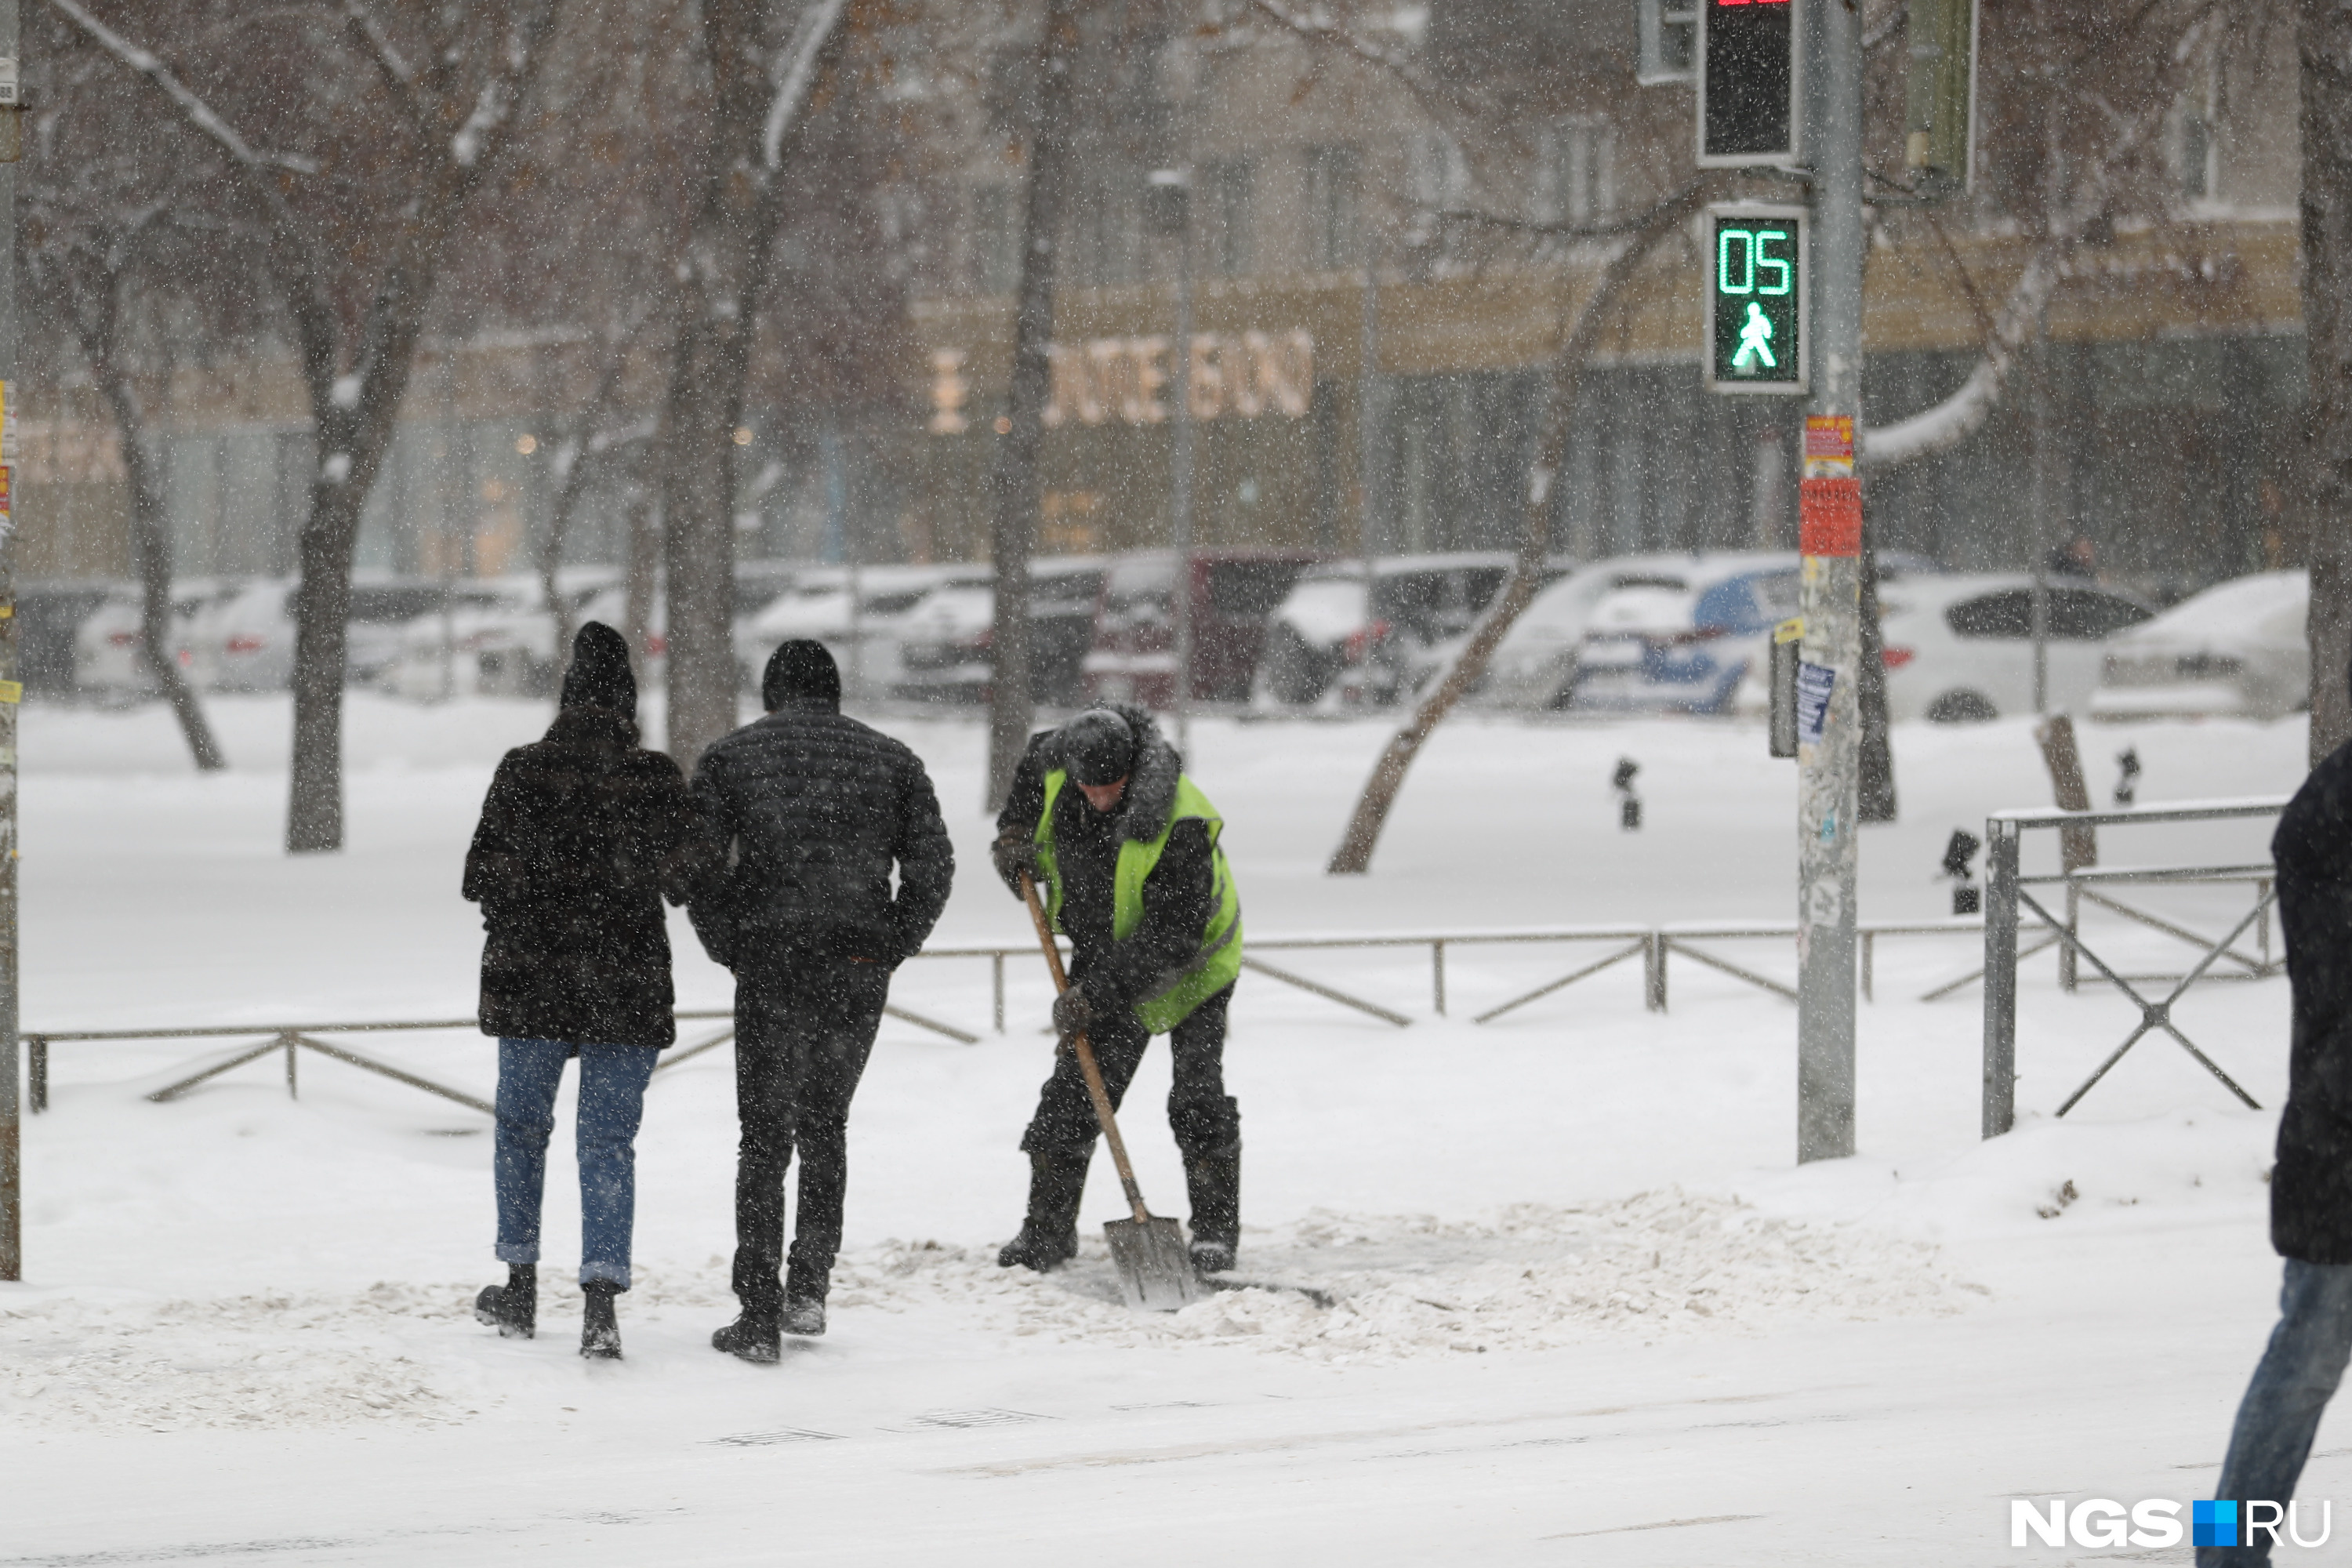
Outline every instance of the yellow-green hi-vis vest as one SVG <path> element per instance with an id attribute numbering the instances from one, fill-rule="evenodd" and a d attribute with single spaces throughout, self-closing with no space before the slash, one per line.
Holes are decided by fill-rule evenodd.
<path id="1" fill-rule="evenodd" d="M 1237 979 L 1243 953 L 1239 896 L 1221 845 L 1222 816 L 1188 777 L 1180 776 L 1173 808 L 1160 833 L 1150 841 L 1127 840 L 1120 845 L 1114 873 L 1113 940 L 1125 940 L 1138 929 L 1143 918 L 1143 885 L 1160 860 L 1176 823 L 1195 818 L 1204 823 L 1212 849 L 1214 906 L 1194 956 L 1150 994 L 1135 1003 L 1134 1013 L 1152 1034 L 1167 1033 L 1204 1001 Z M 1055 804 L 1068 777 L 1063 769 L 1046 774 L 1043 809 L 1034 834 L 1040 868 L 1047 888 L 1047 908 L 1056 930 L 1060 929 L 1063 891 L 1056 863 L 1052 825 Z"/>

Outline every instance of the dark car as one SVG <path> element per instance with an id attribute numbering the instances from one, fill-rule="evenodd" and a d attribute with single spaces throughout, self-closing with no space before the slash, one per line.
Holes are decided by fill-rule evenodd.
<path id="1" fill-rule="evenodd" d="M 1325 557 L 1315 552 L 1214 548 L 1192 552 L 1187 569 L 1192 650 L 1188 683 L 1191 700 L 1237 703 L 1247 700 L 1265 640 L 1269 620 L 1304 572 Z M 1168 708 L 1175 696 L 1176 649 L 1175 594 L 1180 567 L 1172 551 L 1152 551 L 1119 557 L 1110 566 L 1083 668 L 1087 697 Z"/>

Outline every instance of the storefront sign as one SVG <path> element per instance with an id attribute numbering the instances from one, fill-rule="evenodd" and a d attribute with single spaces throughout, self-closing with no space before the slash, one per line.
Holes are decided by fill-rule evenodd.
<path id="1" fill-rule="evenodd" d="M 1048 347 L 1052 395 L 1042 418 L 1045 426 L 1159 425 L 1171 417 L 1181 382 L 1193 419 L 1307 416 L 1315 378 L 1312 334 L 1301 329 L 1283 332 L 1200 333 L 1193 336 L 1181 368 L 1170 336 L 1110 337 Z M 965 410 L 971 392 L 963 351 L 943 350 L 933 353 L 930 430 L 940 435 L 959 434 L 969 426 Z"/>

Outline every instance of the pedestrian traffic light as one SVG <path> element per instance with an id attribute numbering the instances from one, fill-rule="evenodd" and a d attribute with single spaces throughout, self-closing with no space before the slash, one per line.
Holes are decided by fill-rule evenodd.
<path id="1" fill-rule="evenodd" d="M 1729 393 L 1797 394 L 1808 390 L 1808 371 L 1805 335 L 1807 314 L 1805 209 L 1799 207 L 1723 203 L 1707 209 L 1705 233 L 1708 241 L 1706 278 L 1706 386 L 1711 391 Z"/>
<path id="2" fill-rule="evenodd" d="M 1727 167 L 1795 163 L 1799 156 L 1800 49 L 1797 12 L 1802 0 L 1702 0 L 1698 9 L 1698 166 Z"/>

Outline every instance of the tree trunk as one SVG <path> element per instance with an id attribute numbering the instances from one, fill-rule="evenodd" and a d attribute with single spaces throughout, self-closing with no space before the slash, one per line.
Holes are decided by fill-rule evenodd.
<path id="1" fill-rule="evenodd" d="M 2311 574 L 2307 634 L 2310 660 L 2309 760 L 2315 764 L 2352 738 L 2352 695 L 2347 695 L 2347 663 L 2352 663 L 2352 310 L 2345 300 L 2352 282 L 2352 8 L 2338 0 L 2299 0 L 2302 295 L 2307 360 L 2307 480 L 2300 518 L 2300 553 Z"/>
<path id="2" fill-rule="evenodd" d="M 1060 227 L 1073 153 L 1072 135 L 1082 15 L 1090 0 L 1047 0 L 1044 27 L 1032 65 L 1025 207 L 1022 231 L 1022 258 L 1007 405 L 1008 428 L 994 436 L 988 494 L 992 507 L 992 559 L 994 576 L 987 807 L 992 811 L 1004 800 L 1034 721 L 1028 580 L 1035 521 L 1041 510 L 1039 468 L 1050 382 L 1047 351 L 1052 337 Z"/>
<path id="3" fill-rule="evenodd" d="M 1582 372 L 1617 298 L 1655 247 L 1705 205 L 1714 183 L 1703 176 L 1643 216 L 1630 231 L 1624 247 L 1604 270 L 1553 359 L 1547 387 L 1538 448 L 1523 504 L 1521 539 L 1511 572 L 1480 618 L 1456 658 L 1382 751 L 1327 868 L 1328 875 L 1363 874 L 1411 765 L 1437 727 L 1484 672 L 1491 655 L 1538 591 L 1550 546 L 1551 483 L 1563 466 L 1571 437 Z"/>
<path id="4" fill-rule="evenodd" d="M 131 543 L 142 590 L 141 640 L 143 655 L 180 728 L 194 765 L 202 772 L 220 771 L 226 765 L 197 696 L 176 662 L 171 637 L 173 563 L 167 504 L 136 394 L 110 351 L 86 339 L 100 388 L 120 428 L 129 497 Z"/>

